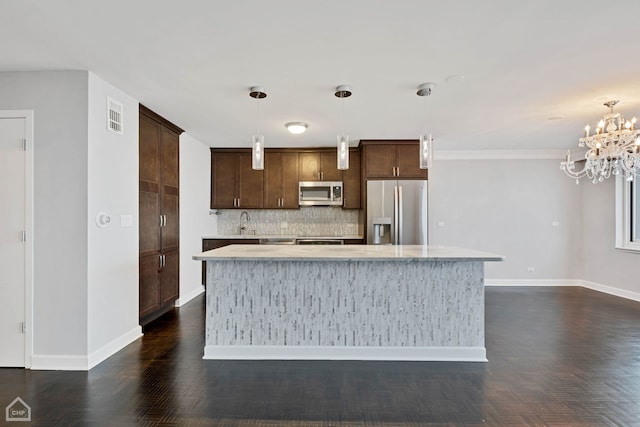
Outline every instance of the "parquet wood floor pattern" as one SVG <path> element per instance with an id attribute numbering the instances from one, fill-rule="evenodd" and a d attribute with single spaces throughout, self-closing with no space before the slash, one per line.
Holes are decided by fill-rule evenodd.
<path id="1" fill-rule="evenodd" d="M 204 296 L 155 321 L 144 330 L 146 335 L 89 372 L 30 371 L 19 369 L 0 369 L 0 410 L 19 395 L 32 407 L 32 423 L 6 423 L 39 426 L 297 426 L 601 426 L 640 426 L 640 303 L 580 288 L 486 288 L 486 341 L 489 363 L 284 361 L 202 361 L 204 334 Z"/>

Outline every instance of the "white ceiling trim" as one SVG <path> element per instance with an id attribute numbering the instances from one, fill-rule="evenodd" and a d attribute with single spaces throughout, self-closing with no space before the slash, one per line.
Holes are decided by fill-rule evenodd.
<path id="1" fill-rule="evenodd" d="M 480 150 L 470 151 L 456 150 L 442 151 L 434 150 L 434 160 L 522 160 L 560 160 L 565 158 L 566 150 Z"/>

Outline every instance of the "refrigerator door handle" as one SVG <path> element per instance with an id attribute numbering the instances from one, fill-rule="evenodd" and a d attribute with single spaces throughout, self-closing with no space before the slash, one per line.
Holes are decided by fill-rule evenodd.
<path id="1" fill-rule="evenodd" d="M 394 234 L 393 238 L 394 242 L 394 245 L 398 245 L 399 239 L 399 187 L 395 185 L 394 190 Z"/>
<path id="2" fill-rule="evenodd" d="M 398 226 L 398 236 L 397 240 L 399 245 L 403 244 L 402 240 L 403 226 L 403 203 L 402 186 L 398 186 L 398 214 L 397 218 Z"/>

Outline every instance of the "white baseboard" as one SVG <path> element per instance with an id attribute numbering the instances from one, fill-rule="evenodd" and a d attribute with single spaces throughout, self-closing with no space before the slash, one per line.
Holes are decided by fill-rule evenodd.
<path id="1" fill-rule="evenodd" d="M 556 280 L 542 279 L 486 279 L 485 286 L 497 287 L 504 286 L 554 286 L 578 286 L 616 296 L 640 302 L 640 293 L 614 287 L 606 285 L 579 279 L 560 279 Z"/>
<path id="2" fill-rule="evenodd" d="M 92 353 L 88 357 L 88 370 L 94 367 L 136 340 L 143 336 L 141 326 L 138 325 L 128 332 L 118 337 Z"/>
<path id="3" fill-rule="evenodd" d="M 570 280 L 560 279 L 556 280 L 540 279 L 486 279 L 485 282 L 485 286 L 581 286 L 582 281 L 578 280 Z"/>
<path id="4" fill-rule="evenodd" d="M 88 371 L 88 359 L 86 356 L 68 355 L 40 355 L 34 354 L 32 357 L 31 366 L 31 370 L 54 370 L 77 371 Z"/>
<path id="5" fill-rule="evenodd" d="M 182 296 L 175 301 L 175 307 L 180 307 L 184 305 L 196 297 L 204 292 L 205 292 L 205 287 L 201 285 L 196 288 L 190 292 L 183 296 Z"/>
<path id="6" fill-rule="evenodd" d="M 357 360 L 380 361 L 448 361 L 487 362 L 485 347 L 389 347 L 303 346 L 226 346 L 206 345 L 203 359 L 262 360 Z"/>
<path id="7" fill-rule="evenodd" d="M 640 293 L 635 292 L 613 287 L 593 282 L 582 280 L 580 280 L 580 286 L 593 290 L 624 298 L 640 302 Z"/>
<path id="8" fill-rule="evenodd" d="M 31 362 L 31 370 L 54 370 L 77 371 L 87 371 L 103 361 L 143 335 L 140 326 L 136 326 L 135 328 L 115 339 L 99 349 L 87 356 L 69 355 L 41 355 L 33 354 Z"/>

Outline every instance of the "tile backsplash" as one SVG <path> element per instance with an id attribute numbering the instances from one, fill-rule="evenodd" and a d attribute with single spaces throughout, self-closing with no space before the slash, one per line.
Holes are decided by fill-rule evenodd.
<path id="1" fill-rule="evenodd" d="M 275 234 L 306 236 L 330 236 L 363 235 L 363 222 L 360 217 L 362 212 L 355 210 L 344 210 L 340 208 L 328 207 L 304 207 L 297 210 L 271 210 L 265 209 L 247 210 L 251 219 L 246 223 L 247 230 L 255 230 L 256 235 L 277 235 Z M 239 220 L 242 210 L 236 209 L 234 210 L 218 210 L 217 218 L 218 222 L 218 235 L 239 234 Z"/>

